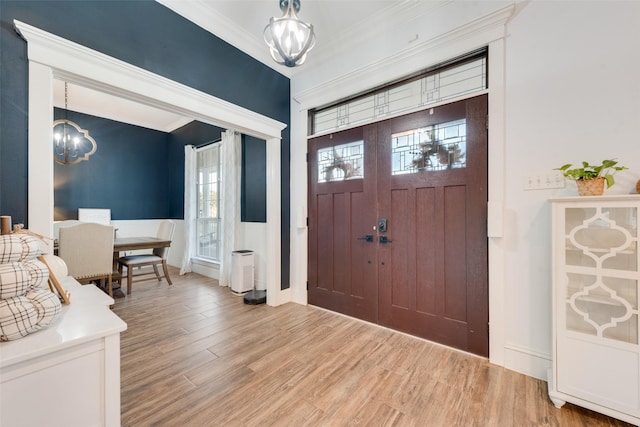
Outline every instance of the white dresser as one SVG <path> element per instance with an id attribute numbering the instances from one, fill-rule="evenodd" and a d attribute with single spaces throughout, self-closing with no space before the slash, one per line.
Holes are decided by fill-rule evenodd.
<path id="1" fill-rule="evenodd" d="M 61 314 L 50 326 L 18 340 L 0 343 L 0 425 L 4 427 L 55 426 L 73 427 L 78 426 L 120 426 L 120 333 L 128 326 L 108 308 L 114 302 L 110 297 L 92 285 L 81 285 L 68 276 L 61 285 L 71 293 L 71 305 L 63 305 Z"/>
<path id="2" fill-rule="evenodd" d="M 548 376 L 550 398 L 557 407 L 569 402 L 636 424 L 640 424 L 640 356 L 639 333 L 640 261 L 638 223 L 640 208 L 640 195 L 604 196 L 552 199 L 553 242 L 553 364 Z"/>

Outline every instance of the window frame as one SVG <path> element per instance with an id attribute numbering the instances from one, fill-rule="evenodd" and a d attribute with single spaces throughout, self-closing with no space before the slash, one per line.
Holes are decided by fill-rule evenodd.
<path id="1" fill-rule="evenodd" d="M 223 201 L 220 191 L 223 178 L 221 175 L 221 142 L 218 140 L 206 144 L 200 147 L 196 148 L 196 178 L 195 182 L 196 190 L 196 224 L 195 259 L 221 264 L 222 260 L 220 256 L 221 252 L 220 226 L 222 221 L 221 213 Z M 200 190 L 206 185 L 211 185 L 212 182 L 205 184 L 200 176 L 203 170 L 200 164 L 201 154 L 210 150 L 217 150 L 217 162 L 214 173 L 216 174 L 215 187 L 215 196 L 216 212 L 217 216 L 201 216 L 201 211 L 205 212 L 201 205 L 201 194 Z M 202 246 L 201 242 L 202 234 L 201 232 L 203 223 L 213 224 L 217 231 L 208 234 L 215 234 L 213 241 L 215 256 L 203 254 L 201 250 Z M 211 240 L 205 244 L 211 247 Z"/>

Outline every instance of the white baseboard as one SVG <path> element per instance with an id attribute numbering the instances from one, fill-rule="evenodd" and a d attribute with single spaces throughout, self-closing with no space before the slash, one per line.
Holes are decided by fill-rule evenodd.
<path id="1" fill-rule="evenodd" d="M 545 381 L 547 380 L 547 371 L 552 365 L 552 358 L 551 354 L 540 353 L 530 349 L 511 344 L 505 345 L 505 368 Z"/>
<path id="2" fill-rule="evenodd" d="M 220 276 L 220 272 L 218 264 L 202 261 L 196 259 L 192 259 L 191 268 L 192 272 L 208 277 L 219 280 Z"/>

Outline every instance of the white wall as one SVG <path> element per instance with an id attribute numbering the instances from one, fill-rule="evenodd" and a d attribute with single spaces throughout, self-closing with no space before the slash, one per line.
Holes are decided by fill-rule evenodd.
<path id="1" fill-rule="evenodd" d="M 578 194 L 572 181 L 562 190 L 523 191 L 523 181 L 528 172 L 547 171 L 566 163 L 595 162 L 607 158 L 616 158 L 631 170 L 617 175 L 617 184 L 606 193 L 630 193 L 640 175 L 640 78 L 640 28 L 640 2 L 546 2 L 534 1 L 527 5 L 509 24 L 506 45 L 506 163 L 505 208 L 507 213 L 505 222 L 506 278 L 506 345 L 550 358 L 552 349 L 550 304 L 551 300 L 550 216 L 549 197 Z"/>
<path id="2" fill-rule="evenodd" d="M 501 295 L 491 295 L 492 331 L 500 336 L 501 348 L 492 352 L 502 354 L 496 361 L 511 369 L 543 379 L 551 359 L 550 226 L 549 197 L 576 194 L 575 184 L 569 182 L 564 190 L 523 190 L 525 176 L 531 172 L 548 171 L 563 164 L 615 158 L 632 170 L 617 176 L 617 185 L 607 193 L 628 193 L 640 177 L 640 82 L 640 25 L 640 3 L 601 1 L 536 1 L 517 3 L 499 48 L 504 47 L 504 96 L 490 87 L 490 102 L 504 104 L 504 117 L 491 120 L 499 125 L 490 128 L 490 141 L 499 134 L 504 136 L 504 144 L 490 155 L 490 166 L 499 169 L 490 171 L 490 193 L 503 205 L 502 236 L 491 241 L 501 263 L 492 265 L 490 291 Z M 406 24 L 425 43 L 432 55 L 399 56 L 398 52 L 413 49 L 407 42 L 408 30 L 394 33 L 383 40 L 372 36 L 368 45 L 348 55 L 338 55 L 321 67 L 302 71 L 292 79 L 291 214 L 294 220 L 299 207 L 306 209 L 306 108 L 314 106 L 296 102 L 318 86 L 335 84 L 340 90 L 324 95 L 335 100 L 363 90 L 361 84 L 372 86 L 426 67 L 442 59 L 436 29 L 443 35 L 511 2 L 451 2 Z M 291 259 L 292 297 L 296 302 L 306 303 L 306 229 L 298 227 L 292 219 L 291 234 Z M 355 69 L 365 76 L 346 88 L 340 82 Z M 468 40 L 451 42 L 450 57 L 459 55 L 459 45 L 472 46 L 473 42 Z M 400 58 L 394 66 L 378 69 L 375 62 L 394 57 Z M 376 71 L 366 75 L 367 65 Z"/>
<path id="3" fill-rule="evenodd" d="M 262 290 L 266 289 L 266 250 L 267 246 L 266 237 L 266 223 L 260 223 L 240 222 L 242 240 L 236 249 L 252 250 L 254 253 L 254 282 L 256 289 Z"/>

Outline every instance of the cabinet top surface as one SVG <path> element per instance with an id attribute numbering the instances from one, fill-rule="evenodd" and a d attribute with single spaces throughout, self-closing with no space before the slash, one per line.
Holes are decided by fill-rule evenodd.
<path id="1" fill-rule="evenodd" d="M 547 199 L 552 203 L 563 202 L 567 202 L 578 203 L 582 202 L 586 203 L 603 202 L 640 202 L 640 194 L 623 194 L 619 195 L 613 195 L 591 196 L 582 196 L 560 197 Z"/>
<path id="2" fill-rule="evenodd" d="M 63 282 L 63 286 L 71 295 L 71 304 L 63 306 L 61 314 L 48 326 L 25 337 L 16 340 L 0 343 L 0 368 L 2 368 L 49 353 L 120 332 L 126 330 L 127 324 L 108 308 L 114 301 L 96 287 L 91 285 L 81 285 L 72 278 L 68 276 Z"/>

